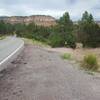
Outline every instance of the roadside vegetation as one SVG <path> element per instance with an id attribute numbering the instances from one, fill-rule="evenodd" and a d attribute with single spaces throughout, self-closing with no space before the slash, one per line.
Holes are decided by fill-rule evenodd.
<path id="1" fill-rule="evenodd" d="M 3 40 L 5 37 L 6 36 L 0 35 L 0 40 Z"/>
<path id="2" fill-rule="evenodd" d="M 96 56 L 97 55 L 91 54 L 89 54 L 85 56 L 84 57 L 82 64 L 82 67 L 86 69 L 86 70 L 97 71 L 99 69 L 98 60 Z"/>
<path id="3" fill-rule="evenodd" d="M 71 54 L 69 53 L 65 53 L 61 55 L 61 58 L 67 60 L 71 60 Z"/>
<path id="4" fill-rule="evenodd" d="M 48 47 L 49 48 L 50 47 L 47 43 L 38 41 L 39 40 L 25 38 L 21 38 L 24 40 L 25 44 L 31 44 L 35 46 Z"/>
<path id="5" fill-rule="evenodd" d="M 50 50 L 58 52 L 62 55 L 60 57 L 65 60 L 70 60 L 70 63 L 74 64 L 78 64 L 82 70 L 83 69 L 87 71 L 86 72 L 90 74 L 94 74 L 94 72 L 100 72 L 100 48 L 86 48 L 78 49 L 64 48 L 53 48 Z"/>

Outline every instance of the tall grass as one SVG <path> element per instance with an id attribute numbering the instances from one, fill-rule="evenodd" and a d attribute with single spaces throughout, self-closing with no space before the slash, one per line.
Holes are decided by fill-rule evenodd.
<path id="1" fill-rule="evenodd" d="M 96 55 L 93 54 L 89 54 L 85 56 L 84 57 L 82 64 L 82 67 L 88 70 L 97 71 L 99 67 L 98 62 Z"/>
<path id="2" fill-rule="evenodd" d="M 30 44 L 39 46 L 46 47 L 50 47 L 47 43 L 43 42 L 33 39 L 31 39 L 23 38 L 23 39 L 26 44 Z"/>

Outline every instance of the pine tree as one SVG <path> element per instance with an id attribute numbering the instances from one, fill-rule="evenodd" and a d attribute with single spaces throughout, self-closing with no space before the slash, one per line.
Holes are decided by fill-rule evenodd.
<path id="1" fill-rule="evenodd" d="M 79 34 L 78 32 L 79 36 L 80 42 L 82 42 L 84 46 L 95 47 L 100 46 L 99 43 L 100 45 L 100 27 L 96 24 L 92 15 L 93 14 L 89 14 L 86 10 L 83 14 L 81 21 L 79 23 Z M 99 35 L 99 39 L 98 37 Z"/>

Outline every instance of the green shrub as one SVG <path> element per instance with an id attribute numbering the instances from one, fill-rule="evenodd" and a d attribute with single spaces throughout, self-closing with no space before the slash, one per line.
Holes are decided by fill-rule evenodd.
<path id="1" fill-rule="evenodd" d="M 64 36 L 60 33 L 54 33 L 50 35 L 49 38 L 49 44 L 53 47 L 59 47 L 64 46 Z"/>
<path id="2" fill-rule="evenodd" d="M 0 40 L 2 40 L 7 36 L 0 35 Z"/>
<path id="3" fill-rule="evenodd" d="M 67 59 L 67 60 L 71 59 L 71 54 L 69 53 L 65 53 L 61 56 L 63 59 Z"/>
<path id="4" fill-rule="evenodd" d="M 84 56 L 83 64 L 82 65 L 85 69 L 90 70 L 98 70 L 98 66 L 99 68 L 97 58 L 95 55 L 91 54 L 88 55 Z"/>
<path id="5" fill-rule="evenodd" d="M 75 36 L 71 33 L 69 34 L 67 34 L 65 38 L 65 40 L 67 43 L 66 47 L 67 45 L 67 47 L 76 48 L 76 41 Z"/>

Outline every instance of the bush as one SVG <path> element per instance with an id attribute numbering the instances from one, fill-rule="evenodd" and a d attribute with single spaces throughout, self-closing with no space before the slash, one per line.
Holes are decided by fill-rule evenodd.
<path id="1" fill-rule="evenodd" d="M 5 36 L 1 36 L 0 34 L 0 40 L 2 40 L 6 37 Z"/>
<path id="2" fill-rule="evenodd" d="M 61 33 L 57 32 L 59 33 L 54 33 L 49 36 L 49 44 L 53 47 L 65 47 L 63 46 L 68 47 L 75 48 L 76 46 L 75 41 L 76 43 L 75 38 L 71 33 L 69 34 L 65 33 Z"/>
<path id="3" fill-rule="evenodd" d="M 65 53 L 61 56 L 63 59 L 67 59 L 67 60 L 71 59 L 71 54 L 67 53 Z"/>
<path id="4" fill-rule="evenodd" d="M 95 55 L 91 54 L 88 55 L 84 56 L 83 64 L 82 65 L 85 69 L 90 70 L 96 70 L 94 71 L 98 70 L 98 66 L 99 68 L 97 58 Z"/>
<path id="5" fill-rule="evenodd" d="M 53 47 L 59 47 L 64 46 L 64 36 L 62 34 L 58 33 L 54 33 L 50 35 L 49 38 L 49 44 Z"/>
<path id="6" fill-rule="evenodd" d="M 71 33 L 69 34 L 67 34 L 65 38 L 65 40 L 67 43 L 66 47 L 67 45 L 67 47 L 76 48 L 76 41 L 75 36 Z"/>

